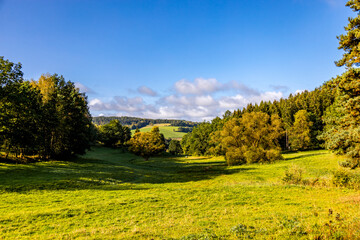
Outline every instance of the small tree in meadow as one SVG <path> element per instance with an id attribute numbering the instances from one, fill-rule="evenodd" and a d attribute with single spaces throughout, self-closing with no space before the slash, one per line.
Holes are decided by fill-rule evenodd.
<path id="1" fill-rule="evenodd" d="M 165 140 L 163 134 L 160 133 L 159 128 L 156 126 L 152 128 L 151 132 L 137 132 L 128 142 L 129 147 L 129 151 L 137 155 L 142 157 L 146 160 L 150 159 L 149 158 L 158 154 L 165 151 L 166 147 L 165 144 Z"/>

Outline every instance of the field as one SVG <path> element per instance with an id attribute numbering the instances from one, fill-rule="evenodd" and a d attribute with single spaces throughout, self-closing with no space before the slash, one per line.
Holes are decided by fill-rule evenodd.
<path id="1" fill-rule="evenodd" d="M 83 157 L 66 161 L 54 161 L 23 164 L 0 163 L 0 188 L 1 194 L 0 239 L 242 239 L 250 238 L 263 239 L 360 239 L 360 192 L 352 189 L 334 187 L 330 185 L 331 172 L 338 168 L 339 158 L 326 151 L 311 151 L 283 155 L 287 159 L 273 164 L 227 167 L 222 158 L 170 157 L 153 158 L 147 161 L 119 150 L 98 147 Z M 295 165 L 305 170 L 305 178 L 310 179 L 319 178 L 323 185 L 289 185 L 281 182 L 286 168 Z"/>
<path id="2" fill-rule="evenodd" d="M 178 129 L 178 127 L 171 126 L 168 124 L 155 124 L 154 126 L 158 126 L 160 130 L 161 133 L 165 135 L 163 136 L 168 139 L 168 138 L 175 139 L 180 139 L 187 133 L 181 132 L 177 132 L 173 131 Z M 153 127 L 153 126 L 147 126 L 140 129 L 138 129 L 142 132 L 150 132 Z M 134 134 L 135 130 L 131 130 L 132 134 Z"/>

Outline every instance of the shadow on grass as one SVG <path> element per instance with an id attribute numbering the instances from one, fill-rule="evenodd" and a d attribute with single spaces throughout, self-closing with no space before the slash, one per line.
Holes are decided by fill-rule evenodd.
<path id="1" fill-rule="evenodd" d="M 328 153 L 312 153 L 314 152 L 310 153 L 303 152 L 301 152 L 306 154 L 303 154 L 292 157 L 286 158 L 284 160 L 288 161 L 289 160 L 294 160 L 307 157 L 311 157 L 315 156 L 324 155 Z"/>
<path id="2" fill-rule="evenodd" d="M 109 149 L 97 147 L 93 151 L 89 151 L 85 156 L 64 161 L 57 161 L 41 162 L 26 164 L 12 164 L 4 163 L 0 164 L 0 192 L 24 192 L 34 190 L 58 190 L 62 189 L 71 190 L 91 189 L 108 190 L 137 190 L 146 189 L 138 184 L 151 183 L 149 184 L 176 183 L 198 181 L 214 178 L 220 175 L 227 175 L 242 171 L 247 171 L 252 169 L 238 169 L 228 168 L 224 161 L 211 161 L 211 158 L 197 159 L 188 158 L 164 157 L 151 158 L 147 161 L 128 153 L 124 153 L 115 149 Z"/>

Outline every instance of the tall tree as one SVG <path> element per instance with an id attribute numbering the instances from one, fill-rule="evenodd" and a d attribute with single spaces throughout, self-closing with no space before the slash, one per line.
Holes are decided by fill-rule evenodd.
<path id="1" fill-rule="evenodd" d="M 360 31 L 360 17 L 359 13 L 360 9 L 360 0 L 351 0 L 346 3 L 346 6 L 350 7 L 353 11 L 357 13 L 357 15 L 355 18 L 349 17 L 349 24 L 345 27 L 346 34 L 343 34 L 339 36 L 338 35 L 339 45 L 338 49 L 343 49 L 345 52 L 340 60 L 335 62 L 337 66 L 346 66 L 350 68 L 354 65 L 360 65 L 360 37 L 359 39 Z"/>
<path id="2" fill-rule="evenodd" d="M 330 107 L 326 113 L 325 118 L 326 125 L 324 133 L 322 136 L 325 141 L 325 146 L 329 149 L 341 154 L 346 154 L 349 158 L 349 166 L 353 168 L 357 167 L 360 163 L 360 69 L 350 69 L 346 72 L 332 81 L 337 87 L 338 91 L 338 95 L 334 104 Z"/>
<path id="3" fill-rule="evenodd" d="M 93 126 L 91 122 L 91 116 L 87 104 L 87 97 L 78 91 L 73 82 L 67 81 L 61 76 L 55 74 L 53 75 L 42 75 L 38 81 L 33 81 L 32 85 L 42 93 L 43 111 L 41 123 L 40 123 L 42 135 L 42 143 L 41 154 L 43 158 L 64 158 L 76 154 L 83 154 L 90 146 L 94 136 L 93 133 Z"/>
<path id="4" fill-rule="evenodd" d="M 7 154 L 14 152 L 17 156 L 20 152 L 22 156 L 27 153 L 32 153 L 36 151 L 38 135 L 38 127 L 40 111 L 40 93 L 30 86 L 29 82 L 23 81 L 21 68 L 21 64 L 15 64 L 1 57 L 0 58 L 0 144 Z"/>
<path id="5" fill-rule="evenodd" d="M 295 118 L 293 125 L 290 130 L 289 138 L 290 146 L 292 150 L 301 150 L 308 149 L 311 145 L 311 128 L 313 124 L 310 120 L 308 112 L 305 110 L 300 110 L 295 114 L 294 118 Z"/>
<path id="6" fill-rule="evenodd" d="M 346 154 L 349 158 L 350 166 L 353 168 L 359 166 L 360 162 L 360 70 L 357 68 L 353 68 L 354 65 L 359 67 L 360 59 L 360 0 L 349 0 L 346 5 L 353 9 L 358 15 L 354 18 L 349 18 L 349 24 L 345 28 L 347 34 L 338 36 L 339 42 L 339 49 L 343 49 L 345 52 L 342 58 L 337 63 L 336 61 L 337 66 L 345 66 L 349 69 L 345 73 L 332 80 L 331 83 L 336 90 L 337 88 L 337 96 L 334 104 L 327 112 L 325 119 L 327 125 L 326 126 L 323 136 L 327 148 L 336 151 L 336 152 Z"/>

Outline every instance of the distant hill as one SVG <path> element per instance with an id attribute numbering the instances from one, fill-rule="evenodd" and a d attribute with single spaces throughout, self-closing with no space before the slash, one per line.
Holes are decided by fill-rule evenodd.
<path id="1" fill-rule="evenodd" d="M 158 126 L 160 131 L 160 133 L 162 133 L 166 139 L 172 139 L 181 140 L 181 138 L 187 133 L 183 131 L 180 129 L 184 127 L 171 126 L 170 124 L 156 124 L 154 125 L 150 125 L 140 128 L 140 132 L 150 132 L 151 130 L 154 126 Z M 132 129 L 134 130 L 131 130 L 131 133 L 134 134 L 136 130 Z M 192 129 L 189 127 L 187 127 L 187 129 Z"/>
<path id="2" fill-rule="evenodd" d="M 188 121 L 184 120 L 162 119 L 148 119 L 132 117 L 123 116 L 121 117 L 111 116 L 109 117 L 101 116 L 99 117 L 93 117 L 92 121 L 93 121 L 94 124 L 99 125 L 103 125 L 108 123 L 112 120 L 119 120 L 122 125 L 124 125 L 129 126 L 131 130 L 132 129 L 141 128 L 149 125 L 160 124 L 170 124 L 171 126 L 184 127 L 191 128 L 198 125 L 200 123 L 196 122 Z"/>

